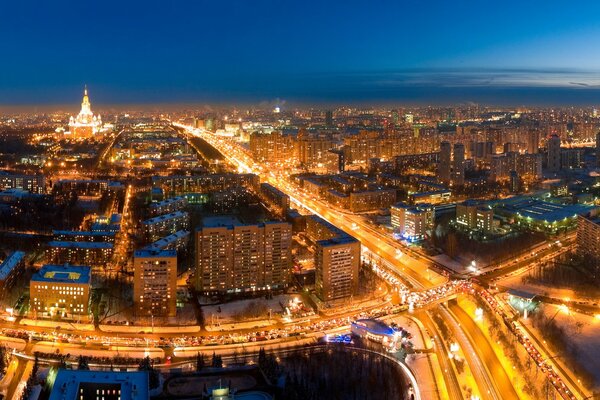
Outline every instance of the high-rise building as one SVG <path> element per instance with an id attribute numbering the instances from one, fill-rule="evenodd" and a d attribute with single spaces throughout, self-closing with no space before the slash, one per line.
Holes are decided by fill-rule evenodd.
<path id="1" fill-rule="evenodd" d="M 203 226 L 196 231 L 196 289 L 203 293 L 227 294 L 243 293 L 268 290 L 279 290 L 285 288 L 289 283 L 291 268 L 291 243 L 292 229 L 290 223 L 273 221 L 257 224 L 243 224 L 235 218 L 223 216 L 204 218 Z"/>
<path id="2" fill-rule="evenodd" d="M 331 110 L 327 110 L 325 113 L 325 123 L 326 127 L 330 128 L 334 126 L 333 123 L 333 113 Z"/>
<path id="3" fill-rule="evenodd" d="M 303 131 L 300 131 L 297 138 L 296 149 L 296 157 L 299 163 L 306 167 L 310 168 L 316 165 L 325 163 L 329 151 L 334 145 L 332 140 L 328 137 L 323 135 L 309 134 Z"/>
<path id="4" fill-rule="evenodd" d="M 71 317 L 75 315 L 87 315 L 89 306 L 89 299 L 91 284 L 91 268 L 87 266 L 45 265 L 37 272 L 32 276 L 30 283 L 30 307 L 35 316 L 48 316 Z"/>
<path id="5" fill-rule="evenodd" d="M 454 186 L 460 186 L 464 185 L 465 179 L 465 146 L 461 143 L 455 143 L 454 146 L 452 168 L 451 181 Z"/>
<path id="6" fill-rule="evenodd" d="M 538 153 L 539 149 L 540 139 L 540 131 L 537 129 L 531 129 L 528 131 L 527 142 L 527 152 L 530 154 L 534 154 Z"/>
<path id="7" fill-rule="evenodd" d="M 451 157 L 452 147 L 450 142 L 445 141 L 440 143 L 440 153 L 438 167 L 438 177 L 439 181 L 445 184 L 449 184 L 451 176 Z"/>
<path id="8" fill-rule="evenodd" d="M 600 267 L 600 219 L 596 217 L 594 218 L 589 218 L 579 215 L 577 221 L 577 236 L 576 241 L 579 253 L 585 256 L 586 260 L 588 260 L 598 268 Z"/>
<path id="9" fill-rule="evenodd" d="M 71 116 L 69 122 L 69 132 L 72 137 L 79 138 L 91 137 L 100 132 L 102 125 L 101 115 L 95 116 L 91 110 L 91 104 L 88 95 L 87 87 L 85 87 L 84 94 L 81 106 L 81 110 L 76 117 Z"/>
<path id="10" fill-rule="evenodd" d="M 250 149 L 253 159 L 258 162 L 281 163 L 291 163 L 295 164 L 294 143 L 293 137 L 279 131 L 275 131 L 270 133 L 262 133 L 256 132 L 251 134 L 249 144 Z"/>
<path id="11" fill-rule="evenodd" d="M 167 317 L 176 317 L 177 284 L 177 254 L 176 250 L 138 250 L 134 252 L 133 262 L 134 268 L 133 291 L 133 297 L 136 313 L 140 316 Z"/>
<path id="12" fill-rule="evenodd" d="M 547 141 L 547 166 L 548 170 L 552 172 L 556 172 L 560 171 L 561 167 L 561 138 L 557 135 L 552 135 Z"/>
<path id="13" fill-rule="evenodd" d="M 306 231 L 308 236 L 315 244 L 315 269 L 316 273 L 315 280 L 316 294 L 322 300 L 326 302 L 345 300 L 357 293 L 358 285 L 358 275 L 360 266 L 361 244 L 357 239 L 317 216 L 312 215 L 307 218 L 307 226 Z"/>

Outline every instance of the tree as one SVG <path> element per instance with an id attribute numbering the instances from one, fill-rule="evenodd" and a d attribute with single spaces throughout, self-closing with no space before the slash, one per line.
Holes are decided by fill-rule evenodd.
<path id="1" fill-rule="evenodd" d="M 2 345 L 0 345 L 0 373 L 4 374 L 6 371 L 7 366 L 8 356 L 6 349 L 6 347 Z"/>
<path id="2" fill-rule="evenodd" d="M 144 371 L 148 371 L 149 381 L 149 386 L 151 390 L 158 387 L 160 383 L 159 373 L 154 368 L 151 361 L 149 356 L 147 356 L 141 360 L 137 370 Z"/>
<path id="3" fill-rule="evenodd" d="M 196 358 L 196 370 L 197 372 L 201 371 L 204 368 L 205 364 L 204 356 L 202 353 L 198 352 Z"/>
<path id="4" fill-rule="evenodd" d="M 212 362 L 212 367 L 215 368 L 222 368 L 223 366 L 222 358 L 220 355 L 216 355 L 215 351 L 214 353 L 213 351 Z"/>
<path id="5" fill-rule="evenodd" d="M 78 359 L 78 365 L 77 369 L 80 370 L 88 370 L 90 369 L 88 363 L 87 357 L 80 355 Z"/>

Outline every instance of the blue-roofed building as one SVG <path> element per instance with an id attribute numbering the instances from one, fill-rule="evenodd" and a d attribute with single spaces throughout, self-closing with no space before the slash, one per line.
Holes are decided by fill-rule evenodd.
<path id="1" fill-rule="evenodd" d="M 113 243 L 103 242 L 91 242 L 87 241 L 83 242 L 75 241 L 49 241 L 46 253 L 46 260 L 51 263 L 60 264 L 82 264 L 96 266 L 105 265 L 110 259 L 113 253 L 114 247 Z"/>
<path id="2" fill-rule="evenodd" d="M 61 369 L 56 376 L 49 398 L 51 400 L 73 400 L 86 399 L 119 400 L 123 399 L 132 400 L 145 400 L 149 399 L 149 380 L 147 371 L 134 371 L 130 372 L 79 370 L 71 370 Z"/>
<path id="3" fill-rule="evenodd" d="M 51 265 L 44 265 L 32 278 L 30 282 L 30 309 L 34 317 L 49 316 L 49 317 L 56 316 L 65 317 L 84 316 L 88 314 L 91 283 L 91 268 L 87 266 Z"/>
<path id="4" fill-rule="evenodd" d="M 401 332 L 389 326 L 382 321 L 374 319 L 359 319 L 351 323 L 351 331 L 353 335 L 380 343 L 388 347 L 394 348 L 401 337 Z"/>
<path id="5" fill-rule="evenodd" d="M 577 224 L 577 219 L 578 215 L 587 216 L 597 215 L 598 207 L 582 204 L 566 204 L 554 203 L 527 196 L 516 196 L 511 198 L 503 200 L 496 204 L 495 210 L 497 214 L 509 222 L 514 223 L 518 226 L 529 229 L 551 233 L 555 233 L 561 230 L 565 230 L 575 228 Z"/>
<path id="6" fill-rule="evenodd" d="M 0 265 L 0 288 L 1 292 L 0 297 L 4 297 L 13 286 L 17 278 L 21 275 L 25 268 L 25 257 L 26 253 L 21 251 L 15 251 L 6 258 Z"/>

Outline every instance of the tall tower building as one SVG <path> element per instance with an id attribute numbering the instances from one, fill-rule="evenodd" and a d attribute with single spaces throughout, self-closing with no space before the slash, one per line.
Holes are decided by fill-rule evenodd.
<path id="1" fill-rule="evenodd" d="M 327 110 L 325 113 L 325 123 L 326 127 L 330 128 L 334 126 L 333 123 L 333 113 L 331 110 Z"/>
<path id="2" fill-rule="evenodd" d="M 446 141 L 440 143 L 440 154 L 438 168 L 438 180 L 445 184 L 449 184 L 451 175 L 451 154 L 452 148 L 450 143 Z"/>
<path id="3" fill-rule="evenodd" d="M 288 285 L 292 266 L 291 245 L 292 230 L 290 223 L 274 221 L 257 224 L 243 224 L 235 218 L 220 216 L 204 218 L 203 226 L 196 231 L 196 289 L 203 293 L 216 293 L 216 294 L 253 292 L 257 291 L 282 289 Z"/>
<path id="4" fill-rule="evenodd" d="M 549 171 L 554 172 L 558 172 L 561 168 L 561 148 L 560 146 L 561 142 L 560 137 L 554 134 L 547 140 L 547 167 Z"/>
<path id="5" fill-rule="evenodd" d="M 317 297 L 326 302 L 341 301 L 350 297 L 356 293 L 358 288 L 358 276 L 360 264 L 361 244 L 358 240 L 316 215 L 311 215 L 306 218 L 306 234 L 315 244 L 315 285 Z"/>
<path id="6" fill-rule="evenodd" d="M 176 250 L 139 250 L 134 253 L 134 301 L 136 312 L 141 316 L 151 316 L 172 317 L 176 316 L 177 282 L 177 254 Z"/>
<path id="7" fill-rule="evenodd" d="M 75 117 L 71 116 L 69 122 L 69 129 L 70 135 L 74 138 L 84 138 L 93 136 L 99 132 L 102 126 L 101 115 L 95 116 L 91 109 L 91 104 L 88 96 L 87 85 L 84 90 L 84 94 L 79 114 Z"/>
<path id="8" fill-rule="evenodd" d="M 315 279 L 316 293 L 324 301 L 331 301 L 348 298 L 357 292 L 358 280 L 358 273 L 360 265 L 360 242 L 351 236 L 345 235 L 326 240 L 317 241 L 315 252 L 315 267 L 316 275 Z"/>
<path id="9" fill-rule="evenodd" d="M 460 143 L 456 143 L 454 146 L 451 181 L 454 186 L 460 186 L 464 185 L 465 179 L 465 149 L 464 145 Z"/>
<path id="10" fill-rule="evenodd" d="M 527 152 L 530 154 L 534 154 L 538 153 L 539 149 L 540 137 L 540 131 L 537 129 L 532 129 L 528 131 L 527 142 Z"/>

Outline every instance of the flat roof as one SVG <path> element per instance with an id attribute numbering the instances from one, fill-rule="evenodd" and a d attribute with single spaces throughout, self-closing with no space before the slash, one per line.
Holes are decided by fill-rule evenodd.
<path id="1" fill-rule="evenodd" d="M 149 204 L 151 208 L 156 208 L 174 203 L 181 201 L 187 201 L 187 198 L 184 196 L 178 196 L 170 198 L 157 202 Z"/>
<path id="2" fill-rule="evenodd" d="M 160 215 L 146 220 L 142 222 L 145 225 L 150 225 L 161 222 L 166 221 L 177 218 L 186 217 L 188 216 L 187 212 L 177 211 L 175 211 L 175 212 L 167 214 Z"/>
<path id="3" fill-rule="evenodd" d="M 76 236 L 115 236 L 115 232 L 109 231 L 83 231 L 61 230 L 53 230 L 53 235 Z"/>
<path id="4" fill-rule="evenodd" d="M 185 238 L 189 236 L 190 232 L 183 230 L 181 230 L 174 233 L 164 237 L 144 247 L 142 250 L 158 250 L 163 249 L 169 245 L 177 241 Z"/>
<path id="5" fill-rule="evenodd" d="M 202 219 L 202 223 L 203 227 L 224 227 L 243 226 L 242 222 L 235 216 L 223 215 L 219 215 L 221 216 L 216 216 L 206 217 Z"/>
<path id="6" fill-rule="evenodd" d="M 82 284 L 87 283 L 89 284 L 91 280 L 91 268 L 87 266 L 57 265 L 48 264 L 44 266 L 33 275 L 31 281 L 36 282 L 59 282 L 78 283 Z"/>
<path id="7" fill-rule="evenodd" d="M 47 244 L 51 247 L 66 248 L 75 248 L 98 249 L 112 249 L 114 244 L 106 242 L 87 242 L 65 241 L 51 241 Z"/>
<path id="8" fill-rule="evenodd" d="M 96 384 L 116 384 L 120 385 L 120 398 L 131 400 L 145 400 L 149 399 L 148 371 L 133 371 L 129 372 L 113 371 L 71 370 L 60 369 L 57 374 L 49 400 L 72 400 L 79 399 L 79 391 L 80 385 L 85 383 Z"/>
<path id="9" fill-rule="evenodd" d="M 0 265 L 0 280 L 5 280 L 10 274 L 18 264 L 20 262 L 24 259 L 26 253 L 22 251 L 15 251 L 6 258 Z"/>
<path id="10" fill-rule="evenodd" d="M 162 257 L 176 257 L 177 255 L 177 251 L 175 250 L 169 250 L 161 249 L 157 250 L 153 249 L 139 249 L 134 252 L 134 257 Z"/>
<path id="11" fill-rule="evenodd" d="M 538 295 L 533 293 L 532 293 L 521 290 L 513 289 L 509 289 L 508 291 L 509 295 L 515 296 L 518 297 L 529 300 L 533 300 Z"/>
<path id="12" fill-rule="evenodd" d="M 563 204 L 553 203 L 538 199 L 522 196 L 517 196 L 504 200 L 498 204 L 501 206 L 499 207 L 509 212 L 515 213 L 522 217 L 529 218 L 540 221 L 544 221 L 552 223 L 565 219 L 574 217 L 578 215 L 586 215 L 597 207 L 580 204 Z"/>

